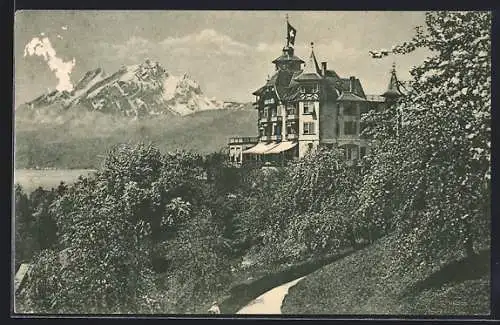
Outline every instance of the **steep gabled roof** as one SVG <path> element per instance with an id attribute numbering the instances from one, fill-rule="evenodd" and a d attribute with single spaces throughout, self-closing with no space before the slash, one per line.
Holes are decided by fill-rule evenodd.
<path id="1" fill-rule="evenodd" d="M 298 85 L 296 84 L 294 85 L 292 85 L 286 89 L 282 97 L 282 100 L 285 101 L 294 101 L 299 97 L 300 93 L 298 90 Z"/>
<path id="2" fill-rule="evenodd" d="M 355 78 L 354 81 L 353 88 L 351 91 L 350 79 L 348 78 L 340 78 L 334 82 L 336 82 L 337 89 L 338 88 L 343 92 L 350 92 L 360 97 L 365 97 L 365 94 L 362 87 L 360 82 L 359 79 Z"/>
<path id="3" fill-rule="evenodd" d="M 252 93 L 252 94 L 257 96 L 261 95 L 264 91 L 266 87 L 267 86 L 263 86 L 261 87 Z"/>
<path id="4" fill-rule="evenodd" d="M 339 78 L 338 74 L 335 71 L 331 70 L 327 70 L 326 73 L 326 77 Z"/>
<path id="5" fill-rule="evenodd" d="M 295 80 L 301 81 L 308 80 L 318 80 L 322 79 L 321 73 L 313 50 L 311 50 L 311 55 L 310 55 L 308 63 L 306 64 L 304 69 L 302 73 L 295 78 Z"/>

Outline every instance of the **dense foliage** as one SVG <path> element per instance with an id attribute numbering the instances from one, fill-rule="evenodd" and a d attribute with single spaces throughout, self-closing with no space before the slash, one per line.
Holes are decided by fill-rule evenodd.
<path id="1" fill-rule="evenodd" d="M 171 311 L 183 311 L 201 293 L 208 295 L 222 283 L 221 279 L 229 269 L 222 231 L 216 223 L 205 200 L 205 189 L 200 181 L 203 175 L 203 160 L 200 156 L 180 151 L 163 156 L 155 147 L 140 144 L 135 146 L 116 146 L 108 154 L 101 169 L 95 175 L 81 178 L 66 190 L 61 192 L 49 206 L 50 214 L 56 223 L 57 235 L 50 235 L 57 240 L 54 245 L 45 247 L 35 258 L 29 284 L 24 292 L 29 309 L 47 312 L 94 312 L 103 313 L 152 312 L 151 306 L 164 309 L 165 305 L 145 303 L 160 294 L 155 282 L 154 273 L 168 273 L 170 279 L 163 281 L 162 289 L 168 291 L 174 288 L 177 295 Z"/>
<path id="2" fill-rule="evenodd" d="M 391 200 L 386 200 L 393 212 L 392 221 L 398 228 L 401 248 L 398 255 L 398 264 L 410 267 L 434 263 L 443 256 L 462 252 L 469 255 L 474 254 L 476 245 L 484 245 L 489 235 L 490 206 L 491 86 L 491 12 L 433 12 L 426 15 L 426 28 L 417 28 L 417 34 L 412 40 L 394 48 L 393 53 L 405 54 L 421 47 L 431 50 L 433 54 L 421 64 L 411 70 L 412 79 L 408 93 L 384 115 L 370 116 L 372 124 L 384 125 L 381 120 L 392 122 L 392 128 L 373 130 L 380 143 L 375 152 L 372 176 L 379 185 L 375 192 L 384 193 L 383 186 L 389 192 Z M 371 182 L 366 182 L 362 191 L 366 197 L 374 193 Z M 362 200 L 372 209 L 384 209 L 384 204 Z M 403 122 L 398 126 L 396 118 L 400 114 Z"/>

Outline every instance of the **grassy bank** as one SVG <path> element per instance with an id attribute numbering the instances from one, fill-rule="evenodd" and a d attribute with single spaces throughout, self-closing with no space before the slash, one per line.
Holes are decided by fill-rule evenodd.
<path id="1" fill-rule="evenodd" d="M 311 274 L 290 290 L 283 303 L 282 310 L 283 314 L 362 314 L 409 315 L 413 314 L 444 315 L 484 315 L 490 313 L 490 261 L 489 250 L 484 250 L 472 259 L 463 259 L 452 261 L 423 273 L 410 272 L 394 274 L 388 272 L 392 253 L 397 248 L 391 238 L 384 238 L 376 243 L 343 259 L 328 265 Z"/>
<path id="2" fill-rule="evenodd" d="M 230 289 L 223 298 L 220 305 L 222 313 L 233 314 L 257 297 L 266 292 L 276 287 L 308 274 L 316 270 L 324 265 L 343 258 L 353 253 L 355 250 L 351 248 L 347 248 L 334 253 L 322 256 L 312 256 L 300 262 L 292 264 L 278 264 L 271 266 L 257 265 L 243 272 L 235 273 L 232 283 L 229 287 Z"/>

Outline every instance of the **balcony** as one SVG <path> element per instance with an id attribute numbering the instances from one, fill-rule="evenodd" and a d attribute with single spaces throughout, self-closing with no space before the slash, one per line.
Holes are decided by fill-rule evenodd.
<path id="1" fill-rule="evenodd" d="M 290 140 L 297 140 L 299 136 L 298 134 L 290 133 L 291 134 L 287 134 L 287 139 Z"/>
<path id="2" fill-rule="evenodd" d="M 271 140 L 271 136 L 267 135 L 261 135 L 263 136 L 259 136 L 261 137 L 259 138 L 261 142 L 266 142 Z"/>
<path id="3" fill-rule="evenodd" d="M 268 123 L 272 122 L 269 120 L 271 119 L 266 116 L 261 116 L 263 117 L 259 117 L 259 123 Z"/>
<path id="4" fill-rule="evenodd" d="M 276 116 L 271 116 L 270 118 L 270 122 L 273 122 L 282 121 L 283 117 L 278 115 L 274 115 Z"/>
<path id="5" fill-rule="evenodd" d="M 271 141 L 281 141 L 282 137 L 282 135 L 271 135 L 270 138 Z"/>
<path id="6" fill-rule="evenodd" d="M 277 105 L 277 104 L 274 98 L 267 98 L 269 99 L 264 99 L 262 102 L 264 107 L 268 106 L 267 107 L 271 106 L 272 107 Z"/>
<path id="7" fill-rule="evenodd" d="M 229 144 L 250 144 L 259 142 L 259 137 L 231 137 L 229 140 Z"/>

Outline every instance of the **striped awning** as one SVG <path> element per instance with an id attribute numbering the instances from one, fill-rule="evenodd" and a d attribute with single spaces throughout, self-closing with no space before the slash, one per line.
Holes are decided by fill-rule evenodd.
<path id="1" fill-rule="evenodd" d="M 297 145 L 297 142 L 288 141 L 284 141 L 263 153 L 266 154 L 274 154 L 283 152 L 291 149 Z"/>
<path id="2" fill-rule="evenodd" d="M 262 142 L 259 142 L 258 144 L 248 149 L 243 151 L 242 153 L 245 154 L 255 154 L 260 153 L 266 149 L 266 143 Z"/>
<path id="3" fill-rule="evenodd" d="M 244 154 L 264 154 L 273 149 L 281 144 L 282 143 L 272 142 L 269 143 L 261 142 L 256 145 L 242 152 Z"/>

